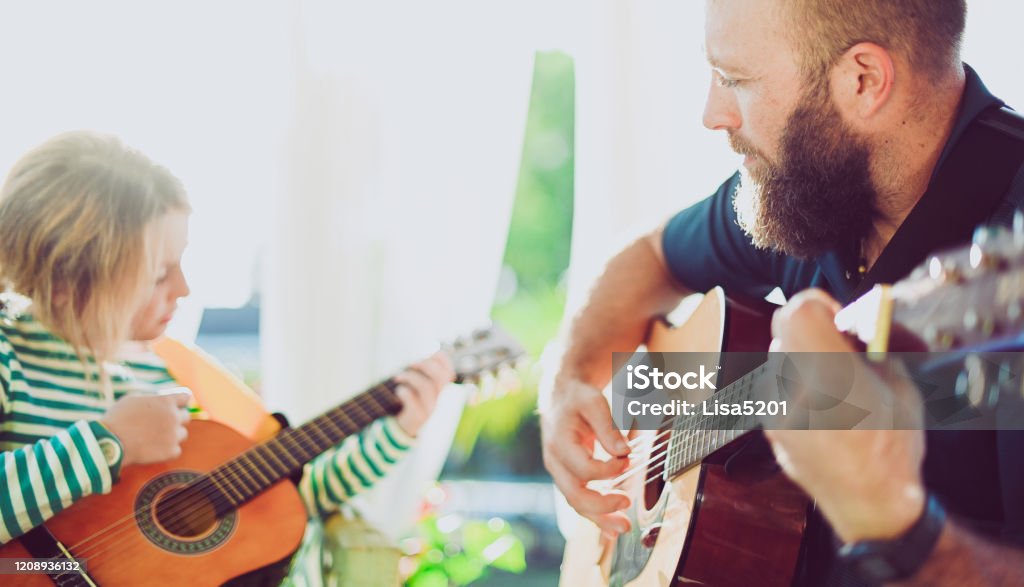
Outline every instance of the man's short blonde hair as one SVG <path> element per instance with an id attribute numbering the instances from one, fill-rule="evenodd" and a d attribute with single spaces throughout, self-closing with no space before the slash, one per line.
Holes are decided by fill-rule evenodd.
<path id="1" fill-rule="evenodd" d="M 949 74 L 959 62 L 961 42 L 966 20 L 966 0 L 783 0 L 785 21 L 789 35 L 797 50 L 806 77 L 811 80 L 823 79 L 846 50 L 860 42 L 872 42 L 906 58 L 915 69 L 934 79 L 940 79 Z"/>

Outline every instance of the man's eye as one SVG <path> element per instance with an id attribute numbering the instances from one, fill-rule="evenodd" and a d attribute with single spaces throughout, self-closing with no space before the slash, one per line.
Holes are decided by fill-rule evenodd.
<path id="1" fill-rule="evenodd" d="M 165 282 L 168 277 L 168 273 L 165 272 L 157 276 L 156 283 L 159 284 Z"/>

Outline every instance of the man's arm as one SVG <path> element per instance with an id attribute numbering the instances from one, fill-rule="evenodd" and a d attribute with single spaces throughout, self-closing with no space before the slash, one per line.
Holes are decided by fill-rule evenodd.
<path id="1" fill-rule="evenodd" d="M 557 375 L 549 406 L 542 413 L 543 452 L 545 464 L 556 484 L 574 508 L 609 532 L 623 532 L 629 528 L 628 519 L 618 511 L 630 504 L 622 495 L 602 495 L 585 487 L 588 481 L 610 478 L 622 472 L 628 464 L 628 446 L 613 422 L 607 402 L 600 391 L 612 377 L 612 352 L 631 352 L 643 341 L 652 318 L 670 312 L 688 291 L 673 280 L 667 268 L 662 247 L 662 227 L 632 243 L 610 260 L 569 329 L 566 349 Z M 595 440 L 616 459 L 606 462 L 595 459 L 593 453 Z"/>
<path id="2" fill-rule="evenodd" d="M 954 585 L 995 586 L 1020 585 L 1024 580 L 1024 550 L 995 544 L 977 536 L 951 520 L 945 527 L 931 556 L 921 569 L 911 579 L 896 584 L 909 587 Z"/>
<path id="3" fill-rule="evenodd" d="M 925 509 L 926 492 L 921 476 L 921 466 L 924 453 L 924 435 L 922 429 L 908 430 L 766 430 L 781 467 L 791 478 L 813 497 L 841 540 L 850 543 L 866 540 L 889 540 L 905 535 Z M 1024 552 L 980 538 L 953 520 L 948 519 L 938 541 L 927 560 L 910 579 L 899 583 L 907 586 L 976 585 L 1019 585 L 1024 577 Z M 834 317 L 839 305 L 822 292 L 813 290 L 796 295 L 773 319 L 773 350 L 784 352 L 851 352 L 854 348 L 834 328 Z M 867 384 L 893 393 L 896 398 L 911 390 L 900 387 L 908 382 L 876 378 Z"/>
<path id="4" fill-rule="evenodd" d="M 604 388 L 612 377 L 612 352 L 632 352 L 643 342 L 652 319 L 666 314 L 675 308 L 683 297 L 692 292 L 672 278 L 666 264 L 662 243 L 663 227 L 659 227 L 652 232 L 636 240 L 611 259 L 590 292 L 586 302 L 574 319 L 569 334 L 569 344 L 559 370 L 559 377 L 582 382 L 596 388 Z"/>

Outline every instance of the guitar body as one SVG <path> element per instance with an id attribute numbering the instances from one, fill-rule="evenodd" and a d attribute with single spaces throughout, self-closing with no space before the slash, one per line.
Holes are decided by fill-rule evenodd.
<path id="1" fill-rule="evenodd" d="M 211 515 L 209 504 L 196 501 L 188 535 L 183 536 L 167 529 L 175 520 L 162 523 L 154 513 L 162 495 L 192 478 L 194 474 L 208 472 L 251 448 L 252 442 L 229 428 L 213 422 L 197 420 L 188 424 L 189 438 L 182 444 L 183 454 L 176 460 L 161 463 L 126 467 L 111 494 L 89 496 L 47 522 L 46 527 L 77 557 L 86 560 L 88 574 L 100 585 L 160 586 L 194 584 L 219 585 L 233 578 L 287 557 L 297 549 L 305 530 L 306 510 L 293 484 L 288 481 L 279 482 L 231 513 L 218 519 Z M 46 575 L 11 575 L 14 584 L 52 586 L 54 581 Z M 0 558 L 31 557 L 16 539 L 0 548 Z M 136 517 L 137 501 L 153 502 L 153 507 L 145 508 Z M 105 531 L 117 524 L 118 531 Z"/>
<path id="2" fill-rule="evenodd" d="M 307 512 L 296 488 L 288 479 L 308 463 L 383 417 L 400 413 L 402 406 L 396 378 L 389 378 L 296 428 L 288 428 L 258 445 L 232 429 L 211 421 L 194 420 L 188 424 L 188 439 L 181 445 L 182 457 L 168 462 L 126 468 L 110 494 L 86 497 L 45 523 L 45 529 L 57 538 L 54 546 L 45 534 L 26 537 L 44 544 L 33 549 L 44 552 L 62 552 L 65 558 L 85 559 L 85 575 L 76 572 L 60 575 L 12 575 L 19 585 L 112 586 L 200 585 L 277 585 L 284 577 L 284 568 L 304 537 Z M 481 375 L 512 367 L 525 353 L 523 346 L 496 325 L 475 331 L 442 348 L 453 365 L 456 382 L 477 381 Z M 21 540 L 0 546 L 0 558 L 31 558 Z M 336 493 L 331 485 L 345 482 L 329 477 L 326 486 L 329 497 Z M 261 417 L 258 413 L 252 432 L 258 432 Z"/>
<path id="3" fill-rule="evenodd" d="M 631 531 L 612 541 L 603 538 L 598 528 L 588 520 L 579 517 L 575 534 L 568 542 L 562 567 L 560 586 L 595 585 L 640 587 L 694 584 L 717 586 L 790 585 L 796 570 L 809 503 L 807 496 L 781 473 L 761 432 L 751 432 L 728 444 L 695 466 L 664 482 L 660 463 L 650 467 L 646 473 L 635 475 L 618 487 L 630 496 Z M 754 304 L 727 303 L 722 289 L 711 290 L 682 325 L 672 328 L 660 323 L 654 325 L 647 339 L 647 350 L 654 352 L 766 352 L 770 341 L 769 314 Z M 753 365 L 724 365 L 718 383 L 722 386 L 746 373 Z M 653 452 L 641 461 L 664 462 Z"/>

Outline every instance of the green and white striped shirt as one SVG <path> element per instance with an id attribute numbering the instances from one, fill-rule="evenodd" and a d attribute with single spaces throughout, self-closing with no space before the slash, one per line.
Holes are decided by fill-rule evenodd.
<path id="1" fill-rule="evenodd" d="M 70 344 L 46 330 L 28 311 L 0 307 L 0 475 L 0 545 L 7 542 L 52 517 L 85 496 L 110 492 L 120 473 L 120 460 L 108 465 L 100 446 L 101 438 L 115 438 L 97 421 L 109 407 L 93 369 L 87 370 Z M 311 515 L 324 515 L 381 478 L 413 442 L 392 417 L 379 419 L 369 427 L 306 465 L 299 490 Z M 106 365 L 116 399 L 130 393 L 152 391 L 179 386 L 155 354 Z"/>

